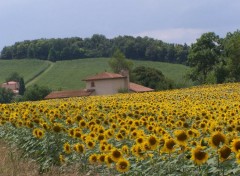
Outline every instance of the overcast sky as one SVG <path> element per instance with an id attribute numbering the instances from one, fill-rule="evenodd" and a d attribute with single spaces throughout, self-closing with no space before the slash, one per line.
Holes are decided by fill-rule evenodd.
<path id="1" fill-rule="evenodd" d="M 228 32 L 233 32 L 240 28 L 240 0 L 0 0 L 0 50 L 5 46 L 11 45 L 18 41 L 47 38 L 81 37 L 83 38 L 90 37 L 94 34 L 102 34 L 109 38 L 115 37 L 120 35 L 143 36 L 147 36 L 162 40 L 165 42 L 178 43 L 190 43 L 194 42 L 205 32 L 214 32 L 222 37 Z"/>

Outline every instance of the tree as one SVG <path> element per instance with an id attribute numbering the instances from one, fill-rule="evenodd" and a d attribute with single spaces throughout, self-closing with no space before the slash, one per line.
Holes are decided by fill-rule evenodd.
<path id="1" fill-rule="evenodd" d="M 165 77 L 163 73 L 159 70 L 153 68 L 142 66 L 140 66 L 133 69 L 131 77 L 132 81 L 136 83 L 140 84 L 144 86 L 152 88 L 156 90 L 164 90 L 173 88 L 173 83 Z"/>
<path id="2" fill-rule="evenodd" d="M 188 64 L 192 67 L 192 71 L 189 76 L 193 81 L 197 81 L 201 84 L 206 82 L 207 77 L 208 73 L 209 73 L 214 70 L 214 66 L 219 62 L 219 60 L 221 53 L 221 39 L 216 34 L 212 32 L 210 32 L 203 34 L 198 40 L 197 38 L 197 42 L 193 44 L 192 45 L 189 52 L 188 59 Z"/>
<path id="3" fill-rule="evenodd" d="M 110 66 L 115 73 L 120 73 L 121 70 L 128 70 L 130 72 L 132 70 L 133 64 L 130 60 L 127 60 L 123 53 L 118 49 L 114 52 L 114 53 L 112 57 L 109 61 L 110 62 L 108 62 Z"/>
<path id="4" fill-rule="evenodd" d="M 1 52 L 1 59 L 12 59 L 12 48 L 10 47 L 4 47 Z"/>
<path id="5" fill-rule="evenodd" d="M 6 78 L 6 82 L 13 81 L 20 82 L 18 81 L 22 78 L 21 77 L 17 72 L 13 72 Z"/>
<path id="6" fill-rule="evenodd" d="M 23 78 L 21 77 L 19 81 L 19 95 L 24 95 L 25 89 L 25 83 Z"/>
<path id="7" fill-rule="evenodd" d="M 0 103 L 9 103 L 13 100 L 14 94 L 10 89 L 1 88 L 0 86 Z"/>
<path id="8" fill-rule="evenodd" d="M 239 30 L 233 33 L 228 33 L 225 39 L 224 44 L 224 50 L 226 55 L 228 68 L 229 70 L 229 76 L 230 80 L 235 81 L 240 81 L 240 32 Z"/>
<path id="9" fill-rule="evenodd" d="M 27 101 L 36 101 L 44 99 L 44 97 L 45 97 L 52 91 L 49 88 L 41 86 L 39 86 L 36 84 L 34 84 L 34 85 L 26 89 L 25 93 L 24 94 L 24 100 Z"/>

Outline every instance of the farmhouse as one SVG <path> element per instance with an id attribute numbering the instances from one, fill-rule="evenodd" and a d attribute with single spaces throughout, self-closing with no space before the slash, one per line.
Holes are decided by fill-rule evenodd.
<path id="1" fill-rule="evenodd" d="M 0 87 L 7 89 L 9 89 L 13 91 L 13 93 L 17 95 L 18 93 L 19 95 L 19 86 L 20 88 L 19 82 L 14 81 L 10 81 L 5 83 L 4 83 L 0 85 Z"/>
<path id="2" fill-rule="evenodd" d="M 119 74 L 107 72 L 103 72 L 92 76 L 90 76 L 82 80 L 86 82 L 86 87 L 84 90 L 68 91 L 56 91 L 52 92 L 47 96 L 44 98 L 47 99 L 61 98 L 76 97 L 86 96 L 99 95 L 110 95 L 115 94 L 121 92 L 146 92 L 153 91 L 155 90 L 138 84 L 133 83 L 129 81 L 129 76 L 128 71 L 121 71 L 121 73 Z"/>

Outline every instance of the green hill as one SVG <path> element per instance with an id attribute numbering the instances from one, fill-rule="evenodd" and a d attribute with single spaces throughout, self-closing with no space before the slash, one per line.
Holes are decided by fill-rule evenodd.
<path id="1" fill-rule="evenodd" d="M 43 85 L 48 87 L 54 90 L 68 90 L 81 89 L 85 87 L 85 82 L 81 81 L 88 76 L 105 71 L 111 71 L 108 62 L 109 58 L 92 58 L 88 59 L 82 59 L 66 61 L 58 61 L 54 63 L 47 61 L 27 59 L 21 60 L 0 60 L 0 83 L 4 82 L 6 77 L 11 73 L 15 71 L 24 77 L 27 86 L 34 84 Z M 183 65 L 158 62 L 146 61 L 133 61 L 135 67 L 141 65 L 155 68 L 161 70 L 166 77 L 172 80 L 178 84 L 181 84 L 185 83 L 188 87 L 192 83 L 184 81 L 183 76 L 188 70 L 189 68 Z"/>

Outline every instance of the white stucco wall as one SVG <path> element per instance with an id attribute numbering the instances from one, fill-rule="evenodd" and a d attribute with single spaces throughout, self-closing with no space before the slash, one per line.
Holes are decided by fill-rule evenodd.
<path id="1" fill-rule="evenodd" d="M 118 79 L 114 79 L 96 80 L 94 81 L 95 87 L 91 87 L 91 82 L 93 81 L 87 81 L 86 84 L 86 89 L 95 89 L 94 95 L 109 95 L 118 93 L 119 89 L 126 89 L 128 84 L 127 83 L 127 79 L 125 78 L 120 78 Z"/>

